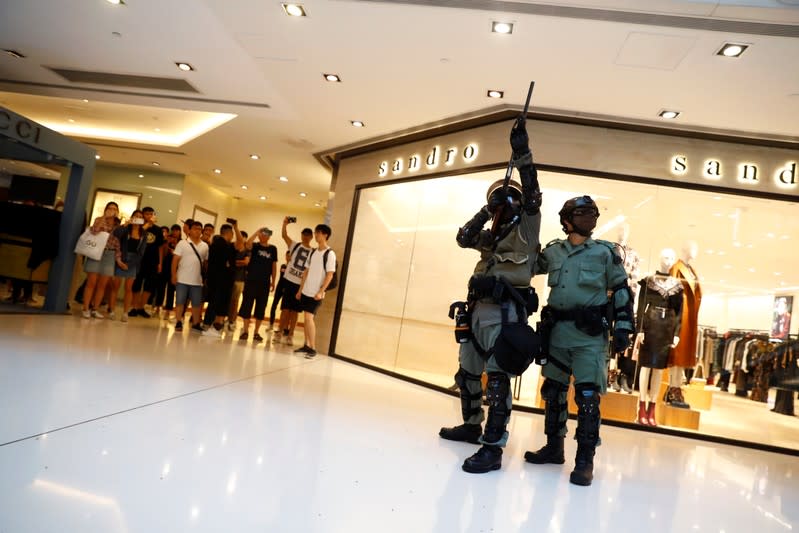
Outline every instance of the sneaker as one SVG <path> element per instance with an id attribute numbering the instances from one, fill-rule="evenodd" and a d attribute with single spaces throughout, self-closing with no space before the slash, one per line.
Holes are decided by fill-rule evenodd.
<path id="1" fill-rule="evenodd" d="M 309 348 L 308 349 L 306 352 L 305 358 L 308 359 L 313 359 L 317 354 L 316 350 Z"/>
<path id="2" fill-rule="evenodd" d="M 211 327 L 206 330 L 202 332 L 202 336 L 209 337 L 221 338 L 221 334 L 220 331 L 215 328 Z"/>
<path id="3" fill-rule="evenodd" d="M 198 323 L 191 326 L 191 329 L 193 332 L 204 333 L 205 330 L 204 329 L 201 324 Z"/>
<path id="4" fill-rule="evenodd" d="M 152 315 L 148 313 L 143 309 L 140 309 L 137 311 L 138 315 L 139 316 L 145 318 L 151 318 L 152 316 Z"/>
<path id="5" fill-rule="evenodd" d="M 235 328 L 235 324 L 231 322 L 228 322 L 227 327 L 227 328 L 229 332 L 233 332 Z"/>
<path id="6" fill-rule="evenodd" d="M 302 347 L 295 350 L 294 349 L 294 353 L 306 353 L 310 351 L 312 349 L 306 345 L 308 344 L 302 346 Z"/>
<path id="7" fill-rule="evenodd" d="M 124 313 L 121 316 L 121 322 L 126 323 L 128 322 L 128 315 Z"/>
<path id="8" fill-rule="evenodd" d="M 114 311 L 112 311 L 108 313 L 108 319 L 113 321 L 114 320 L 116 319 L 116 315 Z"/>
<path id="9" fill-rule="evenodd" d="M 183 325 L 182 321 L 178 320 L 175 325 L 175 331 L 177 332 L 181 332 L 183 329 Z"/>
<path id="10" fill-rule="evenodd" d="M 278 330 L 274 334 L 272 338 L 273 342 L 277 344 L 281 343 L 282 341 L 282 332 Z"/>
<path id="11" fill-rule="evenodd" d="M 138 315 L 139 311 L 136 309 L 132 309 L 127 313 L 129 317 L 134 317 Z"/>
<path id="12" fill-rule="evenodd" d="M 293 346 L 293 336 L 287 336 L 286 338 L 285 336 L 285 341 L 284 341 L 286 345 Z"/>
<path id="13" fill-rule="evenodd" d="M 85 319 L 90 319 L 91 317 L 91 311 L 87 310 L 83 310 L 85 311 L 82 311 L 82 317 Z"/>
<path id="14" fill-rule="evenodd" d="M 258 333 L 256 332 L 253 337 L 254 342 L 261 342 L 264 340 L 262 336 Z"/>
<path id="15" fill-rule="evenodd" d="M 98 319 L 104 319 L 105 317 L 103 314 L 97 311 L 92 311 L 91 314 L 92 317 Z"/>
<path id="16" fill-rule="evenodd" d="M 244 331 L 240 334 L 239 339 L 240 341 L 244 341 L 248 340 L 249 336 L 247 331 Z"/>

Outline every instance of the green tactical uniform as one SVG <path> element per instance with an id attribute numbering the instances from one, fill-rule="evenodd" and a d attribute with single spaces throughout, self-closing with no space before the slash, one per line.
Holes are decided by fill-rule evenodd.
<path id="1" fill-rule="evenodd" d="M 633 330 L 632 294 L 627 283 L 627 274 L 613 243 L 589 238 L 599 216 L 599 209 L 590 197 L 585 196 L 567 200 L 559 214 L 565 233 L 577 236 L 574 240 L 585 240 L 580 244 L 573 244 L 569 239 L 552 241 L 538 255 L 534 273 L 546 274 L 549 289 L 548 304 L 541 312 L 542 348 L 547 355 L 547 362 L 541 371 L 545 378 L 540 392 L 545 404 L 544 430 L 548 443 L 538 451 L 525 453 L 525 461 L 536 464 L 564 464 L 564 440 L 568 415 L 567 396 L 571 374 L 574 376 L 575 402 L 578 408 L 576 438 L 578 445 L 574 469 L 570 477 L 571 484 L 590 485 L 593 478 L 593 458 L 599 441 L 600 411 L 600 395 L 606 391 L 607 375 L 608 336 L 612 329 L 614 351 L 622 351 L 629 343 L 629 337 Z"/>
<path id="2" fill-rule="evenodd" d="M 456 242 L 460 247 L 478 250 L 480 256 L 469 282 L 468 302 L 460 302 L 464 314 L 457 319 L 469 322 L 470 328 L 459 348 L 459 369 L 454 378 L 459 388 L 464 425 L 442 428 L 439 434 L 442 438 L 484 444 L 476 453 L 464 461 L 463 470 L 472 473 L 483 473 L 500 468 L 502 451 L 508 439 L 507 425 L 512 407 L 510 379 L 530 363 L 519 348 L 509 349 L 507 339 L 511 331 L 528 330 L 527 319 L 537 305 L 530 283 L 540 246 L 539 240 L 541 195 L 523 115 L 516 122 L 511 132 L 512 164 L 519 170 L 520 182 L 500 180 L 489 186 L 486 205 L 457 231 Z M 485 395 L 489 406 L 487 418 L 483 414 L 482 402 L 483 392 L 481 377 L 484 371 L 488 374 Z M 533 343 L 523 336 L 523 341 L 515 345 L 531 346 L 530 353 L 534 352 Z M 482 229 L 493 218 L 492 230 Z M 480 425 L 485 419 L 485 431 Z"/>
<path id="3" fill-rule="evenodd" d="M 550 242 L 538 257 L 535 274 L 548 274 L 547 281 L 550 291 L 548 303 L 554 310 L 565 311 L 608 304 L 608 292 L 626 281 L 627 275 L 611 242 L 588 238 L 583 244 L 575 246 L 565 239 Z M 598 336 L 591 336 L 578 329 L 573 320 L 556 322 L 550 334 L 549 356 L 571 371 L 577 383 L 589 383 L 599 386 L 601 393 L 606 393 L 607 375 L 606 362 L 608 343 L 607 330 Z M 559 368 L 555 362 L 544 366 L 542 373 L 544 377 L 568 386 L 570 376 L 563 368 Z M 615 292 L 614 307 L 631 305 L 628 291 Z M 616 329 L 633 330 L 632 322 L 617 320 L 615 324 Z M 565 423 L 560 433 L 563 437 L 566 433 Z M 567 401 L 563 392 L 563 402 Z"/>

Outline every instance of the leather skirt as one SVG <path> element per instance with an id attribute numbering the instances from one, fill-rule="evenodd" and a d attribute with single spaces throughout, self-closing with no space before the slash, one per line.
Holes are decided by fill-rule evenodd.
<path id="1" fill-rule="evenodd" d="M 663 369 L 667 367 L 669 353 L 673 340 L 676 323 L 676 312 L 672 309 L 654 306 L 649 306 L 645 313 L 641 330 L 644 334 L 644 340 L 639 349 L 638 359 L 641 366 L 658 369 Z"/>

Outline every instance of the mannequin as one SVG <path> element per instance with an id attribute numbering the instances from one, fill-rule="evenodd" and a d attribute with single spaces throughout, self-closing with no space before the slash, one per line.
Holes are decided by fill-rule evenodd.
<path id="1" fill-rule="evenodd" d="M 657 426 L 655 408 L 661 382 L 663 369 L 667 366 L 670 350 L 680 344 L 681 313 L 683 308 L 683 286 L 679 280 L 667 274 L 676 261 L 676 255 L 673 249 L 662 249 L 660 256 L 660 267 L 658 271 L 640 281 L 640 294 L 637 311 L 638 331 L 635 342 L 637 358 L 640 365 L 639 382 L 639 405 L 637 423 L 644 425 Z"/>
<path id="2" fill-rule="evenodd" d="M 622 258 L 624 268 L 628 276 L 628 282 L 634 298 L 638 297 L 640 273 L 640 257 L 636 251 L 629 246 L 630 224 L 621 224 L 618 229 L 616 247 L 618 254 Z M 617 392 L 623 390 L 627 393 L 633 393 L 631 387 L 634 381 L 636 366 L 632 358 L 632 350 L 628 349 L 625 353 L 619 354 L 617 358 L 610 360 L 609 385 Z"/>
<path id="3" fill-rule="evenodd" d="M 698 276 L 691 264 L 698 254 L 698 244 L 694 241 L 687 241 L 683 246 L 680 259 L 669 270 L 670 275 L 680 280 L 683 286 L 683 310 L 681 320 L 681 343 L 671 351 L 669 358 L 669 388 L 666 394 L 665 401 L 675 407 L 690 408 L 689 404 L 685 402 L 681 388 L 685 369 L 693 369 L 697 363 L 696 352 L 698 336 L 698 316 L 702 293 Z"/>

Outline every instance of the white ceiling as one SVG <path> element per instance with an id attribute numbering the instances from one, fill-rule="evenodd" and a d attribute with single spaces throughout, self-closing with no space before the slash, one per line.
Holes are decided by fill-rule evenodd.
<path id="1" fill-rule="evenodd" d="M 278 204 L 302 206 L 326 200 L 332 174 L 312 154 L 421 125 L 495 107 L 498 103 L 522 105 L 530 79 L 536 81 L 533 108 L 578 116 L 601 116 L 625 122 L 663 124 L 655 115 L 663 108 L 679 109 L 683 114 L 668 125 L 696 130 L 722 130 L 756 137 L 799 141 L 799 39 L 531 14 L 527 10 L 548 8 L 539 2 L 439 1 L 441 5 L 481 7 L 472 9 L 392 2 L 307 0 L 308 18 L 288 18 L 276 0 L 127 0 L 125 6 L 114 6 L 103 0 L 71 2 L 28 0 L 0 4 L 0 48 L 15 49 L 26 56 L 23 60 L 0 54 L 0 91 L 64 98 L 99 106 L 113 103 L 163 109 L 164 118 L 177 110 L 236 114 L 233 120 L 176 148 L 85 139 L 96 146 L 105 161 L 145 167 L 157 159 L 165 170 L 203 177 L 228 194 L 256 198 L 263 193 Z M 754 21 L 799 26 L 799 9 L 788 0 L 708 1 L 579 0 L 549 3 L 556 8 L 576 7 L 701 18 L 713 21 Z M 200 94 L 70 83 L 45 67 L 186 79 Z M 751 44 L 739 60 L 714 55 L 725 40 Z M 491 20 L 514 21 L 513 35 L 490 33 Z M 505 90 L 504 102 L 485 97 L 488 88 Z M 325 83 L 322 72 L 341 74 L 343 83 Z M 173 62 L 188 61 L 197 71 L 184 73 Z M 366 129 L 353 128 L 349 120 L 364 120 Z M 248 158 L 252 152 L 262 156 L 257 162 Z M 288 184 L 277 181 L 280 175 L 289 176 Z"/>

